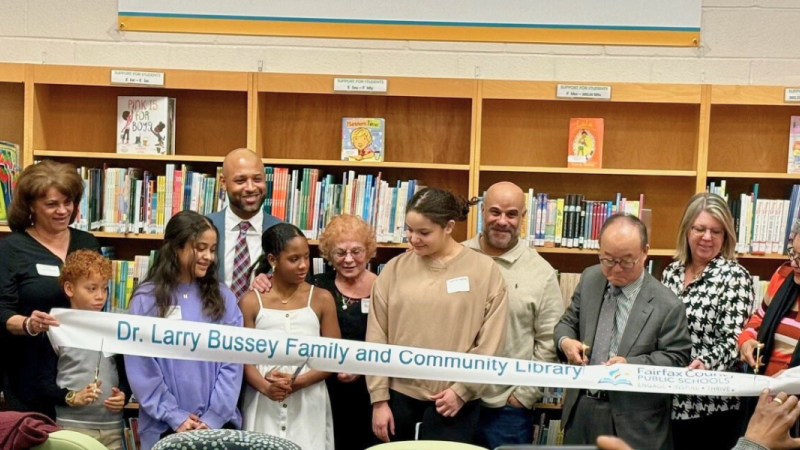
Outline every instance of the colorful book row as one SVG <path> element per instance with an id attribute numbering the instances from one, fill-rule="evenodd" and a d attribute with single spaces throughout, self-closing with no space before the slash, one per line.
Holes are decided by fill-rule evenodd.
<path id="1" fill-rule="evenodd" d="M 570 194 L 563 198 L 550 198 L 547 193 L 535 194 L 532 188 L 525 195 L 527 212 L 521 224 L 520 237 L 528 241 L 530 247 L 555 247 L 593 249 L 599 249 L 599 232 L 606 219 L 617 212 L 623 212 L 641 218 L 649 228 L 650 210 L 643 209 L 644 195 L 640 195 L 638 200 L 630 201 L 618 193 L 614 201 L 603 201 L 585 200 L 583 194 Z M 483 232 L 482 220 L 478 220 L 477 233 Z M 484 209 L 483 196 L 479 200 L 480 210 Z"/>
<path id="2" fill-rule="evenodd" d="M 743 254 L 763 255 L 770 254 L 786 254 L 789 244 L 788 240 L 792 225 L 800 215 L 800 185 L 794 184 L 792 188 L 790 199 L 771 199 L 759 198 L 759 183 L 754 184 L 751 192 L 730 198 L 725 180 L 721 180 L 720 184 L 710 183 L 707 191 L 721 196 L 727 200 L 733 217 L 737 241 L 736 253 Z"/>
<path id="3" fill-rule="evenodd" d="M 216 175 L 210 175 L 189 170 L 186 165 L 166 164 L 166 175 L 155 175 L 148 171 L 137 168 L 94 168 L 80 167 L 78 171 L 84 181 L 84 200 L 81 204 L 79 214 L 74 226 L 85 231 L 99 231 L 118 233 L 162 234 L 166 224 L 172 216 L 183 210 L 193 210 L 205 215 L 224 207 L 226 198 L 220 182 L 221 168 L 217 168 Z"/>

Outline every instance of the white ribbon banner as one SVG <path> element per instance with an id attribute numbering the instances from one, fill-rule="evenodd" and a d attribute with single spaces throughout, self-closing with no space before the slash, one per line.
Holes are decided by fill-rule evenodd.
<path id="1" fill-rule="evenodd" d="M 61 326 L 50 328 L 49 337 L 53 345 L 122 354 L 164 358 L 249 364 L 298 365 L 307 360 L 309 367 L 322 371 L 471 383 L 593 389 L 655 393 L 737 396 L 757 396 L 764 388 L 795 394 L 800 393 L 800 368 L 788 370 L 776 378 L 744 374 L 667 367 L 621 364 L 609 366 L 581 366 L 547 363 L 363 342 L 267 332 L 260 330 L 203 323 L 110 313 L 62 309 L 53 309 L 50 313 L 59 320 Z"/>

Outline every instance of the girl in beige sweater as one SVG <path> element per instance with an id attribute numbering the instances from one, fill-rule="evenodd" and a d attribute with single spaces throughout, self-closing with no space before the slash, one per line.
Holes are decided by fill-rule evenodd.
<path id="1" fill-rule="evenodd" d="M 391 259 L 373 285 L 366 340 L 370 342 L 484 355 L 496 355 L 503 348 L 507 315 L 507 293 L 503 277 L 491 258 L 465 248 L 450 236 L 457 222 L 465 220 L 472 203 L 441 189 L 425 188 L 413 195 L 406 209 L 407 238 L 413 250 Z M 481 386 L 462 383 L 371 376 L 367 378 L 373 409 L 373 431 L 383 441 L 414 440 L 416 423 L 422 423 L 418 438 L 471 443 L 478 418 Z"/>

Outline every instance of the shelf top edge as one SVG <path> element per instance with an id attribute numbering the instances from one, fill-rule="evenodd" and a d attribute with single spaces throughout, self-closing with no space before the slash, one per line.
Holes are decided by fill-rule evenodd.
<path id="1" fill-rule="evenodd" d="M 556 81 L 483 80 L 482 98 L 490 100 L 527 100 L 560 101 L 630 103 L 655 103 L 700 105 L 702 100 L 701 95 L 702 86 L 694 84 L 631 83 L 598 82 L 588 81 L 578 82 Z M 561 84 L 611 86 L 611 100 L 589 100 L 556 98 L 557 86 Z"/>
<path id="2" fill-rule="evenodd" d="M 697 171 L 687 170 L 666 170 L 636 169 L 582 169 L 555 167 L 515 166 L 507 166 L 481 165 L 479 170 L 489 172 L 509 172 L 566 174 L 577 175 L 616 175 L 639 176 L 660 176 L 683 177 L 693 177 L 697 176 Z"/>
<path id="3" fill-rule="evenodd" d="M 415 97 L 451 98 L 472 99 L 476 93 L 477 80 L 462 78 L 432 78 L 366 75 L 332 75 L 310 74 L 257 73 L 257 89 L 259 93 L 285 93 L 372 96 L 382 97 L 386 96 Z M 335 78 L 369 79 L 387 80 L 386 92 L 373 93 L 365 92 L 352 92 L 334 91 L 334 82 Z"/>
<path id="4" fill-rule="evenodd" d="M 180 69 L 160 69 L 117 67 L 76 66 L 38 65 L 33 65 L 33 79 L 34 85 L 70 85 L 96 87 L 136 88 L 156 91 L 166 89 L 227 91 L 247 93 L 249 86 L 249 72 L 188 70 Z M 164 86 L 150 86 L 130 84 L 111 84 L 111 70 L 134 70 L 164 73 Z"/>
<path id="5" fill-rule="evenodd" d="M 262 163 L 270 165 L 305 166 L 336 167 L 393 169 L 447 170 L 456 171 L 469 171 L 469 164 L 449 164 L 400 162 L 361 163 L 335 160 L 323 160 L 262 158 Z M 120 154 L 116 153 L 62 151 L 54 150 L 34 150 L 34 156 L 43 157 L 73 158 L 84 159 L 105 159 L 172 162 L 207 162 L 222 163 L 225 157 L 221 156 L 179 155 Z"/>
<path id="6" fill-rule="evenodd" d="M 0 62 L 0 82 L 7 83 L 24 83 L 25 79 L 25 64 L 17 63 L 6 63 Z"/>

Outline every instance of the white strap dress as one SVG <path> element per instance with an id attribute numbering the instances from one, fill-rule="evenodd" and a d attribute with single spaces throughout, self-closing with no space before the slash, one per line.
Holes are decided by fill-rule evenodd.
<path id="1" fill-rule="evenodd" d="M 320 382 L 292 393 L 282 402 L 273 401 L 245 383 L 243 410 L 244 429 L 268 434 L 287 439 L 297 444 L 304 450 L 334 450 L 333 421 L 328 391 L 324 382 Z M 314 286 L 311 287 L 306 307 L 293 310 L 280 310 L 264 308 L 259 292 L 255 291 L 259 299 L 260 309 L 255 320 L 255 328 L 260 330 L 289 333 L 297 335 L 320 336 L 320 322 L 311 305 Z M 277 366 L 264 364 L 255 366 L 263 376 L 274 369 L 286 373 L 293 374 L 297 366 Z M 306 366 L 301 373 L 305 373 L 310 369 Z"/>

